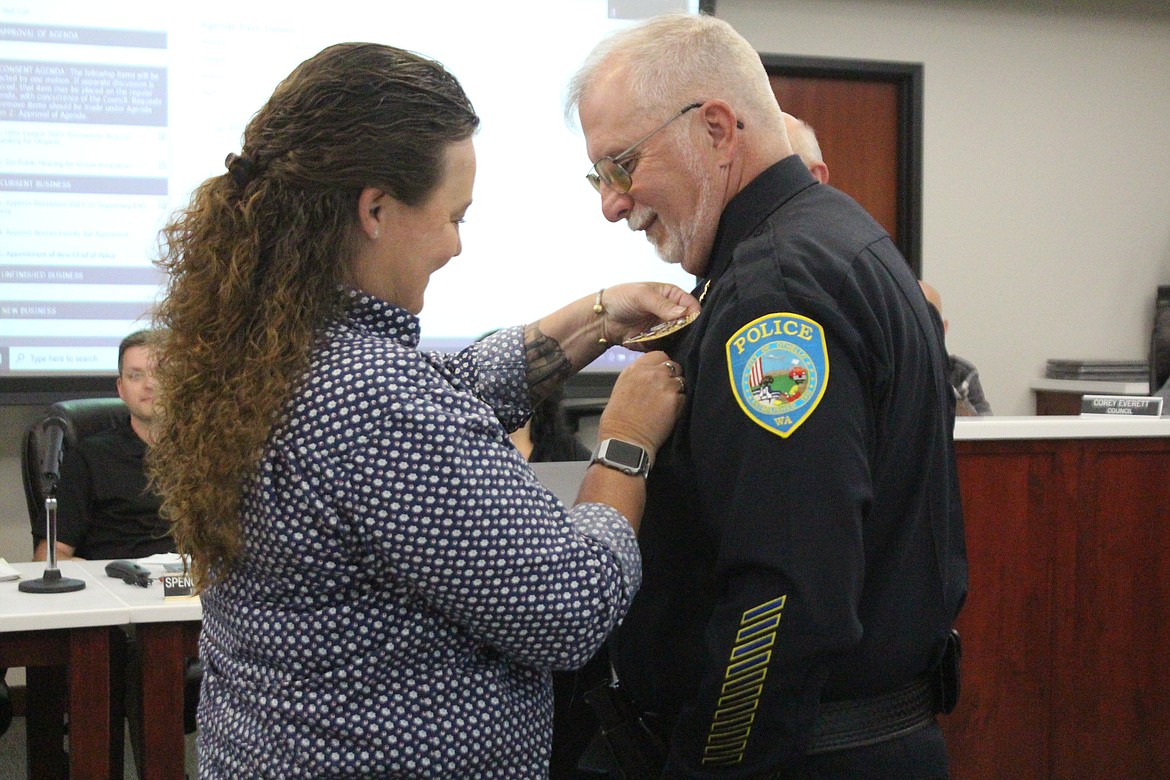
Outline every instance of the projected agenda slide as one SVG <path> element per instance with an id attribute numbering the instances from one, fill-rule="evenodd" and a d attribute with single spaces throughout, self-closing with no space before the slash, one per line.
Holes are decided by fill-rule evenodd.
<path id="1" fill-rule="evenodd" d="M 423 348 L 459 348 L 489 330 L 538 318 L 555 305 L 619 282 L 656 278 L 690 288 L 695 280 L 658 260 L 644 238 L 602 218 L 597 197 L 583 177 L 589 166 L 581 133 L 564 117 L 563 88 L 597 40 L 637 18 L 666 10 L 698 11 L 691 0 L 519 0 L 505 4 L 458 0 L 361 5 L 340 0 L 326 14 L 310 4 L 206 2 L 180 5 L 137 2 L 97 4 L 66 0 L 0 3 L 0 376 L 113 374 L 118 344 L 127 333 L 150 324 L 150 311 L 166 284 L 156 266 L 159 230 L 206 177 L 224 174 L 224 157 L 240 149 L 242 130 L 279 81 L 302 60 L 338 41 L 371 40 L 411 49 L 441 61 L 461 80 L 483 122 L 475 138 L 478 168 L 473 204 L 463 229 L 463 254 L 432 278 L 422 318 Z M 608 368 L 633 358 L 611 349 Z M 521 21 L 530 35 L 499 35 Z"/>
<path id="2" fill-rule="evenodd" d="M 159 289 L 160 277 L 148 260 L 160 217 L 168 205 L 167 74 L 158 57 L 138 56 L 127 62 L 0 57 L 0 362 L 0 372 L 73 373 L 107 370 L 116 364 L 116 343 L 149 306 Z M 61 50 L 102 47 L 145 52 L 165 50 L 166 34 L 160 31 L 81 29 L 47 25 L 13 25 L 0 20 L 0 46 L 15 54 L 19 42 Z"/>

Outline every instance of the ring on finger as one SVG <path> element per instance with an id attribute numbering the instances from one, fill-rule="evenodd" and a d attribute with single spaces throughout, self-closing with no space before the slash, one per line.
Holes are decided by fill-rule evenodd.
<path id="1" fill-rule="evenodd" d="M 674 379 L 678 382 L 679 386 L 679 392 L 685 392 L 686 388 L 685 379 L 681 376 L 675 376 Z"/>
<path id="2" fill-rule="evenodd" d="M 665 361 L 663 365 L 665 366 L 672 377 L 676 376 L 675 370 L 676 368 L 675 364 L 671 361 L 667 360 L 669 361 Z"/>

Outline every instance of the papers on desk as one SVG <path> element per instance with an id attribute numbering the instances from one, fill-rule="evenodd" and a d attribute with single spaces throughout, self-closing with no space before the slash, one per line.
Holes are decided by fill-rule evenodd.
<path id="1" fill-rule="evenodd" d="M 18 571 L 7 562 L 4 558 L 0 557 L 0 582 L 19 580 L 21 575 Z"/>
<path id="2" fill-rule="evenodd" d="M 183 556 L 177 553 L 161 553 L 137 559 L 137 563 L 148 566 L 155 565 L 161 566 L 164 571 L 172 572 L 175 571 L 179 572 L 183 571 L 185 560 Z"/>
<path id="3" fill-rule="evenodd" d="M 1050 379 L 1088 380 L 1123 382 L 1147 382 L 1149 377 L 1149 365 L 1144 361 L 1110 360 L 1080 360 L 1048 359 L 1045 376 Z"/>

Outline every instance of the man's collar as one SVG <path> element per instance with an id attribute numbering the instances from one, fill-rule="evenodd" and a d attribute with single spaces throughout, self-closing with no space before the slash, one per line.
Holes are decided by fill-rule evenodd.
<path id="1" fill-rule="evenodd" d="M 756 230 L 772 214 L 798 193 L 817 182 L 800 158 L 794 154 L 774 164 L 760 174 L 735 195 L 724 209 L 717 232 L 706 276 L 700 283 L 700 288 L 707 284 L 714 284 L 730 265 L 735 247 Z"/>

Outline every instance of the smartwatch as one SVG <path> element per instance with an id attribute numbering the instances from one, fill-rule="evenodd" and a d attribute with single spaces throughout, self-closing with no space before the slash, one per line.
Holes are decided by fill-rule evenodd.
<path id="1" fill-rule="evenodd" d="M 646 477 L 650 470 L 650 460 L 647 451 L 639 446 L 619 439 L 609 438 L 600 442 L 591 459 L 590 464 L 598 463 L 629 475 Z"/>

